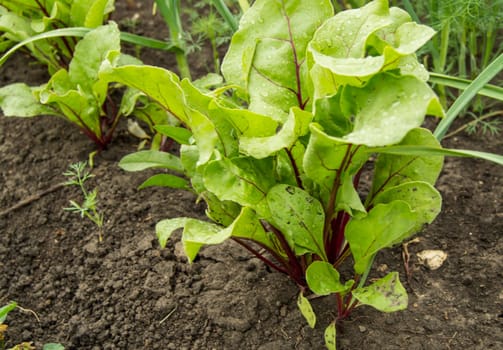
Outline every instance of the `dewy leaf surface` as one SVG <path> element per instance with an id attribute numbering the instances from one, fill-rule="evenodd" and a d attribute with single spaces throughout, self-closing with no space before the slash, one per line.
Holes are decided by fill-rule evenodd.
<path id="1" fill-rule="evenodd" d="M 354 267 L 356 273 L 363 274 L 368 266 L 373 256 L 380 250 L 390 246 L 401 239 L 404 238 L 416 227 L 418 219 L 418 214 L 414 213 L 406 202 L 397 200 L 387 204 L 379 204 L 370 210 L 367 216 L 360 219 L 351 219 L 346 228 L 345 236 L 349 243 L 352 254 L 355 262 Z"/>
<path id="2" fill-rule="evenodd" d="M 382 312 L 392 312 L 406 309 L 408 302 L 408 296 L 406 291 L 400 282 L 399 277 L 397 272 L 392 272 L 367 287 L 358 288 L 352 291 L 352 295 L 359 301 L 359 303 L 371 306 Z"/>
<path id="3" fill-rule="evenodd" d="M 264 158 L 273 154 L 284 148 L 289 149 L 292 147 L 299 137 L 307 134 L 309 128 L 309 124 L 313 118 L 312 114 L 295 107 L 290 110 L 289 116 L 279 132 L 273 136 L 263 137 L 241 137 L 239 146 L 241 151 L 246 154 L 258 159 Z"/>
<path id="4" fill-rule="evenodd" d="M 297 187 L 281 184 L 272 188 L 267 194 L 267 201 L 271 214 L 269 221 L 282 232 L 287 240 L 293 247 L 295 252 L 299 255 L 309 252 L 314 253 L 326 260 L 326 256 L 323 246 L 323 226 L 325 217 L 322 205 L 317 199 L 311 196 L 305 191 Z"/>
<path id="5" fill-rule="evenodd" d="M 305 50 L 314 32 L 323 22 L 333 14 L 332 4 L 327 0 L 312 1 L 296 0 L 257 0 L 241 19 L 239 29 L 233 36 L 229 50 L 222 63 L 222 71 L 227 81 L 242 86 L 248 90 L 250 100 L 249 109 L 280 121 L 284 121 L 291 106 L 303 107 L 308 101 L 307 86 L 304 77 L 307 71 L 305 65 Z"/>
<path id="6" fill-rule="evenodd" d="M 424 181 L 432 185 L 434 185 L 438 177 L 443 166 L 443 157 L 435 156 L 427 156 L 379 154 L 375 165 L 374 178 L 370 197 L 373 197 L 386 189 L 410 181 Z M 398 145 L 418 145 L 441 148 L 439 143 L 428 129 L 417 128 L 410 131 L 406 136 Z"/>
<path id="7" fill-rule="evenodd" d="M 378 72 L 384 63 L 384 57 L 378 56 L 374 57 L 370 56 L 365 57 L 365 46 L 368 38 L 376 31 L 392 23 L 389 13 L 387 0 L 376 0 L 361 8 L 340 12 L 323 24 L 316 33 L 309 46 L 308 62 L 311 76 L 314 82 L 315 98 L 333 95 L 341 84 L 351 84 L 360 87 L 367 78 Z"/>
<path id="8" fill-rule="evenodd" d="M 315 100 L 335 94 L 340 86 L 347 85 L 361 87 L 373 76 L 381 72 L 399 68 L 402 74 L 413 75 L 423 80 L 427 80 L 427 74 L 424 68 L 418 63 L 414 53 L 432 37 L 434 32 L 431 28 L 412 22 L 410 16 L 403 10 L 396 8 L 388 9 L 388 1 L 384 0 L 372 1 L 362 8 L 342 12 L 325 22 L 316 33 L 308 48 L 307 60 L 313 82 Z"/>
<path id="9" fill-rule="evenodd" d="M 258 160 L 250 157 L 239 157 L 241 158 L 230 159 L 226 158 L 209 162 L 204 171 L 204 183 L 207 189 L 214 194 L 221 200 L 228 200 L 233 201 L 243 206 L 249 206 L 261 215 L 267 215 L 267 206 L 265 202 L 266 194 L 275 184 L 274 173 L 273 174 L 274 167 L 272 159 L 268 158 Z"/>
<path id="10" fill-rule="evenodd" d="M 430 112 L 441 115 L 442 111 L 438 99 L 430 87 L 424 82 L 412 76 L 395 77 L 389 74 L 380 74 L 371 79 L 364 88 L 356 88 L 349 86 L 344 90 L 344 101 L 354 101 L 354 127 L 352 132 L 342 138 L 345 142 L 369 146 L 382 146 L 394 144 L 400 142 L 411 129 L 419 127 L 422 123 L 426 114 Z"/>
<path id="11" fill-rule="evenodd" d="M 343 142 L 341 139 L 329 136 L 318 125 L 314 123 L 310 125 L 311 135 L 304 157 L 304 168 L 306 175 L 320 185 L 326 194 L 331 192 L 337 172 L 346 172 L 350 175 L 354 175 L 368 158 L 367 154 L 364 146 L 356 146 Z M 346 169 L 343 169 L 346 161 L 347 163 Z"/>

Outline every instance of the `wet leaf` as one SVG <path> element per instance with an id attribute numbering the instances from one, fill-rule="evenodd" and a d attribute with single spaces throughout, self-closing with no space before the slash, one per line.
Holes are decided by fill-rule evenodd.
<path id="1" fill-rule="evenodd" d="M 320 202 L 303 190 L 297 187 L 282 184 L 273 187 L 267 194 L 267 203 L 270 210 L 271 216 L 267 218 L 273 225 L 281 231 L 294 250 L 297 255 L 302 255 L 306 253 L 314 253 L 326 260 L 323 242 L 324 211 Z"/>
<path id="2" fill-rule="evenodd" d="M 226 81 L 242 86 L 248 91 L 250 99 L 249 110 L 269 116 L 277 121 L 285 121 L 290 109 L 293 105 L 299 107 L 308 101 L 306 71 L 304 61 L 306 48 L 314 32 L 323 21 L 333 15 L 333 11 L 330 1 L 324 0 L 309 2 L 301 0 L 271 1 L 265 0 L 257 0 L 253 5 L 243 16 L 240 22 L 239 29 L 233 36 L 229 49 L 223 61 L 222 70 Z"/>

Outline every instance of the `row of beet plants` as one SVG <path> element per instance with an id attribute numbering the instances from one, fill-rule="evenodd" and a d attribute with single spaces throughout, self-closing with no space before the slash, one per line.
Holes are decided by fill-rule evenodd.
<path id="1" fill-rule="evenodd" d="M 136 58 L 121 53 L 121 40 L 138 40 L 120 32 L 114 21 L 103 25 L 110 2 L 96 1 L 98 21 L 84 20 L 82 25 L 91 24 L 91 28 L 74 32 L 84 37 L 74 45 L 67 65 L 54 70 L 48 83 L 33 88 L 21 82 L 0 88 L 0 106 L 6 116 L 56 115 L 76 124 L 102 149 L 107 146 L 121 116 L 135 115 L 157 133 L 151 148 L 128 155 L 119 164 L 124 170 L 137 171 L 155 167 L 164 171 L 147 180 L 141 187 L 157 185 L 192 191 L 206 202 L 208 221 L 187 217 L 166 219 L 157 224 L 156 231 L 162 248 L 175 230 L 183 228 L 182 243 L 189 261 L 193 262 L 202 246 L 219 244 L 230 238 L 273 269 L 290 277 L 299 286 L 298 307 L 312 328 L 317 320 L 308 298 L 311 294 L 333 297 L 336 317 L 324 327 L 326 348 L 335 349 L 337 322 L 349 316 L 356 307 L 368 305 L 386 313 L 407 308 L 408 297 L 396 271 L 376 280 L 369 278 L 375 256 L 383 249 L 399 244 L 433 221 L 441 210 L 442 198 L 434 186 L 442 169 L 444 156 L 476 156 L 503 164 L 503 156 L 478 152 L 445 149 L 438 143 L 443 131 L 436 135 L 422 127 L 426 115 L 444 117 L 442 106 L 428 83 L 428 71 L 417 61 L 416 52 L 436 33 L 430 28 L 412 21 L 408 13 L 396 7 L 389 8 L 387 0 L 375 0 L 360 8 L 335 13 L 330 0 L 258 0 L 243 14 L 222 64 L 222 79 L 209 89 L 160 67 L 144 65 Z M 163 142 L 170 139 L 180 144 L 179 157 L 163 151 Z M 500 58 L 479 84 L 484 84 L 502 63 Z M 112 91 L 119 91 L 123 97 L 116 103 Z M 444 130 L 454 117 L 448 114 Z M 59 38 L 65 31 L 49 34 Z M 71 9 L 77 13 L 83 8 Z"/>

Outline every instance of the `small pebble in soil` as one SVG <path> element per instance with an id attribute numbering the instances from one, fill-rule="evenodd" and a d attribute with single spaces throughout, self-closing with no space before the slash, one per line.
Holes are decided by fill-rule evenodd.
<path id="1" fill-rule="evenodd" d="M 431 270 L 436 270 L 441 267 L 447 258 L 447 253 L 441 250 L 424 250 L 417 253 L 417 256 L 420 264 L 424 265 Z"/>

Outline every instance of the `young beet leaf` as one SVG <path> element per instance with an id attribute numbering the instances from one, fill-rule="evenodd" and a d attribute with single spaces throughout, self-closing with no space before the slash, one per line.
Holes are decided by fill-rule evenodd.
<path id="1" fill-rule="evenodd" d="M 426 114 L 444 116 L 438 100 L 426 82 L 428 74 L 417 61 L 415 53 L 434 33 L 430 28 L 413 23 L 405 11 L 388 7 L 387 1 L 376 0 L 363 7 L 334 15 L 330 1 L 257 0 L 243 16 L 222 64 L 223 75 L 235 93 L 232 102 L 222 94 L 199 90 L 186 79 L 181 81 L 174 73 L 152 66 L 125 65 L 118 67 L 106 62 L 101 66 L 100 79 L 121 83 L 141 91 L 179 120 L 185 130 L 157 127 L 168 135 L 176 135 L 181 144 L 179 159 L 174 156 L 162 158 L 157 150 L 128 155 L 121 162 L 121 168 L 134 171 L 152 167 L 165 168 L 190 181 L 191 190 L 206 202 L 209 222 L 188 218 L 172 218 L 159 222 L 156 231 L 163 248 L 174 230 L 183 228 L 182 242 L 189 261 L 193 261 L 202 246 L 232 239 L 277 271 L 287 274 L 300 288 L 299 307 L 312 327 L 316 319 L 306 294 L 335 295 L 337 316 L 325 331 L 326 347 L 335 350 L 336 322 L 348 316 L 358 305 L 368 305 L 385 312 L 401 310 L 407 307 L 407 295 L 395 271 L 372 282 L 367 278 L 376 254 L 381 250 L 400 243 L 434 220 L 441 208 L 441 197 L 434 185 L 442 166 L 442 155 L 457 153 L 443 149 L 429 130 L 420 128 Z M 371 169 L 373 182 L 368 191 L 362 191 L 359 184 L 362 173 Z M 347 275 L 340 266 L 347 261 L 353 261 L 353 272 Z M 180 181 L 167 182 L 163 185 L 177 187 Z"/>

